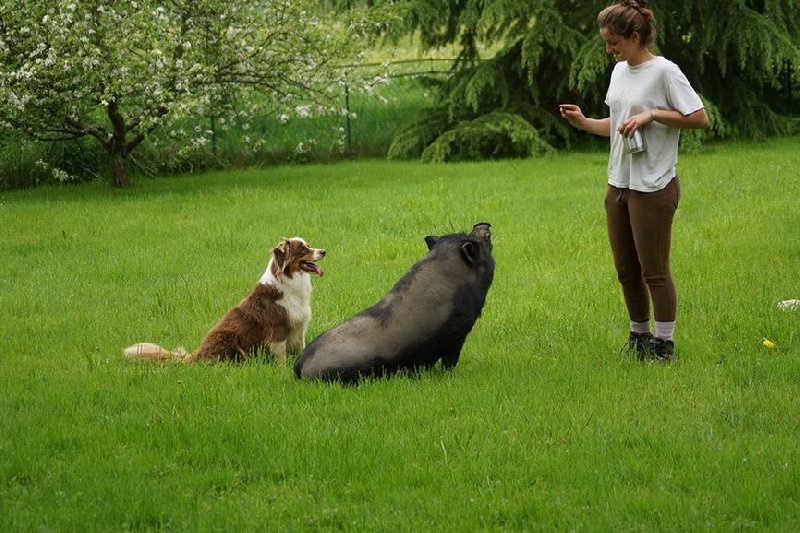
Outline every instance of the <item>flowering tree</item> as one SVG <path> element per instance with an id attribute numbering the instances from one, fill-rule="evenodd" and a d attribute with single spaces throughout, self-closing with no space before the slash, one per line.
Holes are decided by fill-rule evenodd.
<path id="1" fill-rule="evenodd" d="M 195 114 L 236 119 L 257 112 L 290 115 L 296 111 L 339 112 L 334 104 L 349 73 L 339 66 L 357 64 L 364 46 L 362 39 L 371 22 L 386 15 L 371 9 L 352 11 L 335 23 L 321 17 L 312 0 L 0 0 L 0 126 L 18 130 L 37 140 L 54 141 L 90 136 L 101 143 L 111 160 L 115 185 L 129 186 L 126 157 L 156 128 L 167 127 L 176 132 L 179 119 Z M 206 131 L 191 131 L 191 142 L 204 143 Z"/>

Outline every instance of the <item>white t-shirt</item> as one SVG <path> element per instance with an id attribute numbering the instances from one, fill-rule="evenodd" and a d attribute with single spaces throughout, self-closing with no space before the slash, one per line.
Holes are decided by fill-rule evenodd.
<path id="1" fill-rule="evenodd" d="M 664 57 L 657 56 L 652 59 L 634 67 L 623 61 L 617 63 L 612 73 L 605 102 L 609 106 L 611 123 L 610 150 L 608 169 L 608 183 L 619 188 L 627 188 L 642 192 L 658 191 L 666 187 L 676 174 L 680 129 L 667 126 L 654 121 L 644 127 L 642 131 L 647 147 L 646 151 L 629 155 L 625 150 L 622 135 L 617 132 L 618 125 L 631 116 L 646 111 L 661 109 L 677 110 L 686 116 L 704 107 L 702 101 L 678 66 Z"/>

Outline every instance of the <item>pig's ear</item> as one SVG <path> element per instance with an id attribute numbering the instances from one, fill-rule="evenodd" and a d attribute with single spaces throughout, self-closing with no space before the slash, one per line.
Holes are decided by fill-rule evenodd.
<path id="1" fill-rule="evenodd" d="M 490 228 L 491 224 L 487 222 L 481 222 L 474 225 L 472 230 L 470 234 L 471 235 L 486 242 L 488 244 L 490 252 L 492 250 L 491 233 Z"/>
<path id="2" fill-rule="evenodd" d="M 427 245 L 428 249 L 431 250 L 435 244 L 439 241 L 439 237 L 431 236 L 426 236 L 424 240 Z"/>
<path id="3" fill-rule="evenodd" d="M 478 258 L 479 253 L 478 246 L 474 243 L 469 241 L 465 241 L 461 246 L 461 254 L 465 261 L 471 265 L 475 264 Z"/>

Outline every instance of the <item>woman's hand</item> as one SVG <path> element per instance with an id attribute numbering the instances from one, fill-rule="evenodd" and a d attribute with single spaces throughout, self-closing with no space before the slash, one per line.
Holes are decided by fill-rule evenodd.
<path id="1" fill-rule="evenodd" d="M 566 119 L 569 124 L 578 129 L 587 129 L 582 125 L 586 117 L 585 117 L 580 107 L 574 104 L 562 104 L 558 106 L 562 118 Z"/>
<path id="2" fill-rule="evenodd" d="M 593 134 L 605 137 L 609 137 L 611 133 L 610 118 L 597 119 L 585 117 L 580 107 L 574 104 L 559 104 L 559 110 L 560 114 L 569 124 L 578 129 L 586 131 Z"/>
<path id="3" fill-rule="evenodd" d="M 621 123 L 617 130 L 622 135 L 629 138 L 633 135 L 635 131 L 643 129 L 647 124 L 651 123 L 654 119 L 652 112 L 648 110 L 630 117 Z"/>

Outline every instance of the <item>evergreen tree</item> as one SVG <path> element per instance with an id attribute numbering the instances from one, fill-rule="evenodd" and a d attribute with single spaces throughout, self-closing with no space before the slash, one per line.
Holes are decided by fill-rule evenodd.
<path id="1" fill-rule="evenodd" d="M 578 102 L 592 116 L 607 116 L 607 109 L 603 103 L 613 61 L 605 52 L 596 21 L 597 13 L 610 3 L 605 0 L 405 0 L 405 32 L 418 34 L 425 48 L 456 44 L 459 51 L 452 76 L 441 88 L 441 107 L 424 120 L 398 136 L 391 151 L 391 157 L 416 157 L 440 142 L 453 142 L 451 130 L 482 117 L 482 125 L 490 130 L 493 116 L 508 123 L 508 114 L 524 117 L 526 126 L 515 122 L 516 136 L 509 134 L 505 141 L 528 143 L 499 153 L 542 152 L 542 145 L 563 146 L 580 133 L 566 127 L 557 114 L 558 102 Z M 711 121 L 711 129 L 684 136 L 689 139 L 707 136 L 742 136 L 755 138 L 798 131 L 798 98 L 800 79 L 800 4 L 797 0 L 652 0 L 647 4 L 655 12 L 658 29 L 657 51 L 678 64 L 706 102 Z M 480 45 L 499 50 L 492 56 L 479 61 Z M 472 128 L 475 143 L 481 144 L 480 128 Z M 438 148 L 434 152 L 448 154 L 462 152 Z"/>

